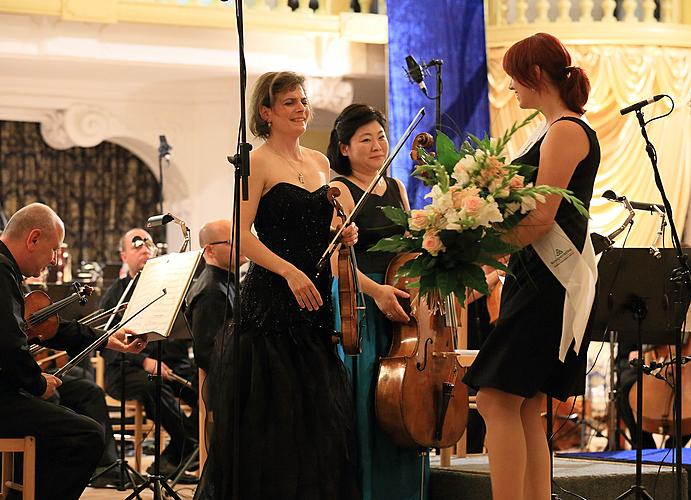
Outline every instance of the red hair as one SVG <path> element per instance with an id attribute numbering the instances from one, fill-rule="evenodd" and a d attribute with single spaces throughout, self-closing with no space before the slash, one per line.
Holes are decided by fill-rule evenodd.
<path id="1" fill-rule="evenodd" d="M 503 67 L 506 73 L 523 85 L 534 89 L 543 90 L 546 86 L 546 81 L 536 72 L 536 67 L 540 67 L 541 75 L 546 74 L 559 91 L 561 99 L 570 110 L 580 114 L 584 113 L 584 106 L 587 101 L 590 90 L 590 82 L 583 69 L 571 66 L 571 57 L 564 45 L 555 37 L 546 33 L 538 33 L 516 43 L 508 49 L 503 58 Z"/>

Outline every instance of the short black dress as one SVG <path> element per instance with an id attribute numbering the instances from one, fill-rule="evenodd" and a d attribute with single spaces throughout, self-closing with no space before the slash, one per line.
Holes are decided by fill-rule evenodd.
<path id="1" fill-rule="evenodd" d="M 195 499 L 225 500 L 231 498 L 233 467 L 239 467 L 241 500 L 359 500 L 352 391 L 342 362 L 333 343 L 334 323 L 330 292 L 332 278 L 328 267 L 318 275 L 316 265 L 328 242 L 333 209 L 326 197 L 327 185 L 311 192 L 297 185 L 281 181 L 260 198 L 254 223 L 260 241 L 276 254 L 301 270 L 312 280 L 325 304 L 316 311 L 301 310 L 284 278 L 253 262 L 241 289 L 241 324 L 218 341 L 209 376 L 209 405 L 214 418 L 208 458 Z M 232 381 L 239 380 L 239 421 L 240 461 L 234 464 L 232 447 L 234 395 Z M 233 340 L 237 333 L 240 341 L 239 368 L 233 364 Z"/>
<path id="2" fill-rule="evenodd" d="M 589 322 L 578 356 L 571 347 L 563 363 L 559 359 L 565 289 L 545 265 L 532 246 L 528 245 L 511 256 L 508 267 L 510 272 L 505 281 L 501 298 L 500 314 L 495 329 L 491 332 L 463 380 L 468 385 L 476 389 L 490 387 L 527 398 L 534 396 L 540 391 L 564 401 L 570 396 L 584 393 L 585 375 L 590 328 Z M 590 146 L 588 155 L 578 164 L 567 187 L 589 208 L 594 183 L 600 161 L 600 149 L 596 134 L 584 121 L 571 117 L 563 117 L 558 120 L 568 120 L 579 124 L 587 134 Z M 554 218 L 578 250 L 582 252 L 588 233 L 588 221 L 569 203 L 563 200 Z M 540 150 L 544 135 L 524 154 L 513 162 L 539 166 Z M 533 177 L 525 182 L 534 182 L 537 175 L 537 169 Z"/>

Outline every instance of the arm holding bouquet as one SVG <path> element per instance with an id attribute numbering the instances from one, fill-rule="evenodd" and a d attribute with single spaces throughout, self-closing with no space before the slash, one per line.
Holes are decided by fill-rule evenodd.
<path id="1" fill-rule="evenodd" d="M 405 233 L 380 240 L 370 251 L 419 252 L 418 257 L 405 265 L 398 271 L 402 275 L 419 278 L 419 293 L 428 299 L 437 294 L 443 298 L 453 292 L 459 300 L 464 301 L 466 286 L 485 295 L 489 292 L 482 265 L 507 272 L 507 267 L 497 258 L 513 252 L 537 239 L 549 231 L 562 198 L 574 205 L 583 216 L 589 216 L 580 200 L 565 188 L 578 162 L 587 153 L 587 139 L 584 134 L 575 141 L 571 136 L 571 123 L 559 123 L 557 128 L 550 129 L 550 141 L 545 140 L 542 146 L 545 150 L 544 169 L 539 169 L 536 184 L 524 181 L 535 173 L 536 166 L 507 163 L 504 151 L 513 134 L 538 114 L 534 113 L 522 122 L 515 125 L 498 138 L 479 138 L 472 136 L 457 150 L 451 140 L 442 133 L 438 133 L 436 158 L 420 148 L 418 153 L 423 162 L 412 173 L 432 189 L 426 196 L 432 201 L 422 209 L 407 211 L 390 207 L 383 209 L 390 219 L 404 227 Z"/>
<path id="2" fill-rule="evenodd" d="M 536 185 L 547 185 L 562 189 L 566 188 L 577 166 L 586 156 L 589 150 L 589 141 L 582 127 L 570 121 L 560 121 L 553 124 L 548 131 L 540 148 L 540 164 L 536 181 Z M 506 240 L 517 246 L 524 247 L 548 233 L 554 223 L 555 216 L 562 198 L 557 194 L 550 194 L 545 197 L 545 202 L 539 204 L 512 230 L 507 233 Z"/>

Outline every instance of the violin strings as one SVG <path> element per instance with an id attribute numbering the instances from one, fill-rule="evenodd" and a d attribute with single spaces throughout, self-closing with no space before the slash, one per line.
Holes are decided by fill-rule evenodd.
<path id="1" fill-rule="evenodd" d="M 77 294 L 73 294 L 73 295 L 52 304 L 34 313 L 30 314 L 26 322 L 28 327 L 33 327 L 49 318 L 62 308 L 74 302 L 80 298 Z"/>

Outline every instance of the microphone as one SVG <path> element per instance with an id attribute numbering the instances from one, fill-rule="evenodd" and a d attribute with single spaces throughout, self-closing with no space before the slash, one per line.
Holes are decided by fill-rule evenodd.
<path id="1" fill-rule="evenodd" d="M 620 110 L 620 114 L 623 115 L 627 114 L 630 112 L 639 110 L 649 104 L 656 102 L 666 96 L 664 95 L 656 95 L 652 97 L 638 102 L 630 105 Z"/>
<path id="2" fill-rule="evenodd" d="M 621 202 L 626 198 L 622 196 L 622 197 L 617 196 L 615 192 L 611 190 L 607 190 L 601 195 L 605 198 L 611 201 L 620 202 Z"/>
<path id="3" fill-rule="evenodd" d="M 169 213 L 164 213 L 166 214 L 155 215 L 148 218 L 146 225 L 147 228 L 162 226 L 174 221 L 180 227 L 183 235 L 183 242 L 180 251 L 182 254 L 190 245 L 190 230 L 184 221 Z"/>
<path id="4" fill-rule="evenodd" d="M 165 135 L 159 135 L 159 147 L 158 152 L 160 157 L 169 161 L 171 157 L 170 152 L 173 148 L 167 142 Z"/>
<path id="5" fill-rule="evenodd" d="M 165 225 L 173 221 L 180 221 L 176 217 L 169 213 L 164 214 L 152 216 L 148 218 L 146 226 L 147 228 L 160 226 Z"/>
<path id="6" fill-rule="evenodd" d="M 413 82 L 417 84 L 424 94 L 427 95 L 427 88 L 424 79 L 423 68 L 417 62 L 412 55 L 408 55 L 405 59 L 407 66 L 407 73 Z"/>
<path id="7" fill-rule="evenodd" d="M 660 204 L 645 202 L 628 201 L 629 205 L 636 210 L 648 211 L 654 214 L 660 212 L 665 213 L 666 211 L 664 205 Z M 627 201 L 627 198 L 624 196 L 617 196 L 616 193 L 611 190 L 607 190 L 601 195 L 605 198 L 611 201 L 622 202 Z"/>

